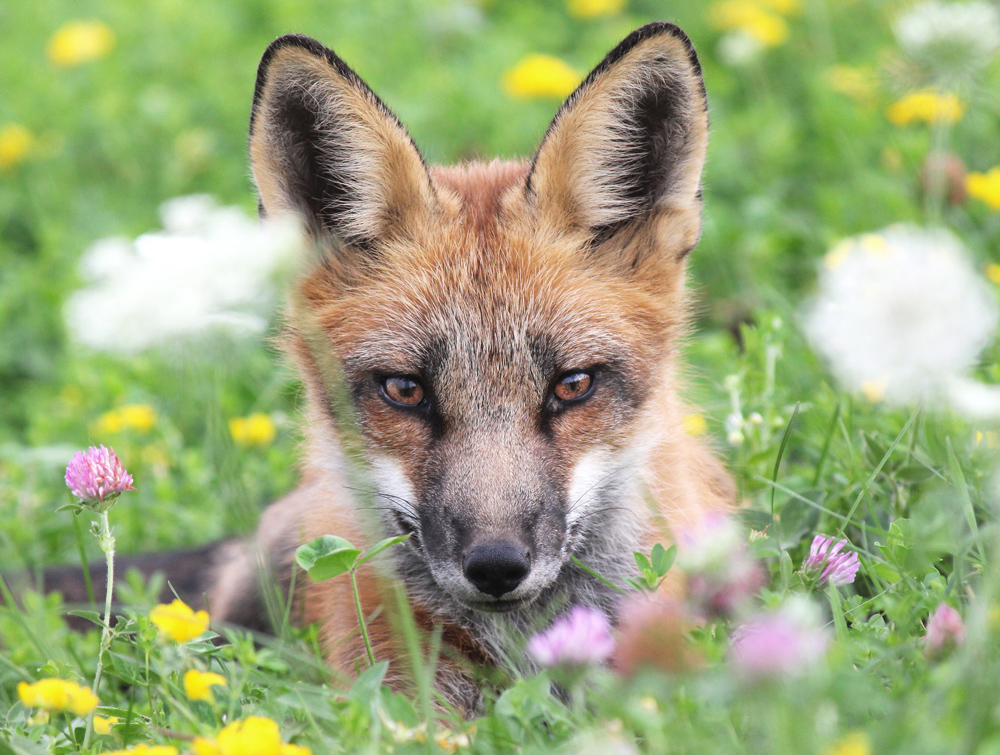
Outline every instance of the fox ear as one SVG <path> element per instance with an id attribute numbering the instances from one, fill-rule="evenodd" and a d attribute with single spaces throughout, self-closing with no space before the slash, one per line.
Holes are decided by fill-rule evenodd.
<path id="1" fill-rule="evenodd" d="M 405 230 L 407 221 L 434 206 L 434 193 L 424 161 L 406 130 L 357 74 L 330 50 L 309 37 L 289 35 L 279 38 L 267 48 L 259 65 L 250 124 L 250 149 L 253 174 L 259 191 L 262 216 L 291 211 L 298 213 L 314 235 L 332 234 L 349 244 L 366 245 Z"/>
<path id="2" fill-rule="evenodd" d="M 707 105 L 699 61 L 688 37 L 672 23 L 653 23 L 636 30 L 605 57 L 557 112 L 534 158 L 525 189 L 547 221 L 590 231 L 597 243 L 608 239 L 620 230 L 660 219 L 658 237 L 681 257 L 694 246 L 700 233 L 701 177 L 708 137 Z"/>

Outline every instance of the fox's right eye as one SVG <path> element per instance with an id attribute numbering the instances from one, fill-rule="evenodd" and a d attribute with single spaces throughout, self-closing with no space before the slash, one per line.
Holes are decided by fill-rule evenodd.
<path id="1" fill-rule="evenodd" d="M 380 379 L 379 385 L 383 396 L 391 405 L 407 408 L 412 408 L 421 405 L 425 398 L 425 391 L 422 385 L 415 378 L 407 376 L 388 376 Z"/>

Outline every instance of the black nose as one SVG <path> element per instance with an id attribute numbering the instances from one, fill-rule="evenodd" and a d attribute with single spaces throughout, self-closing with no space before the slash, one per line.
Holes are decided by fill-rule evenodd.
<path id="1" fill-rule="evenodd" d="M 465 575 L 480 591 L 498 598 L 516 589 L 530 571 L 530 552 L 517 543 L 509 541 L 499 541 L 477 545 L 470 549 L 464 558 L 463 567 Z"/>

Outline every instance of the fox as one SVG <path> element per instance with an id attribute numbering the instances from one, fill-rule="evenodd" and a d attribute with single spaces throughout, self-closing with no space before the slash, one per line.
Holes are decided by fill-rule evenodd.
<path id="1" fill-rule="evenodd" d="M 183 589 L 206 600 L 214 621 L 267 629 L 262 570 L 288 590 L 297 546 L 332 533 L 363 549 L 385 536 L 410 536 L 357 573 L 357 591 L 376 657 L 399 670 L 407 660 L 386 604 L 386 583 L 405 594 L 417 627 L 439 631 L 444 651 L 436 682 L 445 699 L 468 712 L 481 704 L 481 686 L 471 668 L 508 664 L 512 643 L 575 604 L 602 611 L 614 625 L 623 596 L 615 588 L 635 572 L 634 555 L 735 504 L 734 483 L 708 442 L 685 432 L 684 368 L 679 354 L 690 327 L 685 262 L 701 236 L 702 178 L 709 132 L 707 97 L 697 54 L 688 36 L 673 23 L 659 22 L 640 27 L 609 52 L 559 108 L 530 159 L 429 166 L 400 120 L 338 55 L 312 38 L 295 34 L 280 37 L 266 49 L 258 67 L 249 128 L 250 164 L 262 219 L 291 215 L 302 224 L 313 260 L 295 284 L 281 342 L 303 382 L 305 435 L 300 487 L 264 510 L 256 536 L 204 548 L 182 562 Z M 294 585 L 294 617 L 303 625 L 316 624 L 329 667 L 350 676 L 363 652 L 352 587 L 346 578 L 313 583 L 300 578 Z M 679 597 L 685 586 L 673 569 L 659 592 Z M 362 465 L 367 487 L 356 486 L 355 465 Z M 172 573 L 167 561 L 153 558 L 150 566 Z"/>

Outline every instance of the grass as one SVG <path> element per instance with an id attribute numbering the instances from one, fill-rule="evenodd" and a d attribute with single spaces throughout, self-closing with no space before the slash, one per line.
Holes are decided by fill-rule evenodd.
<path id="1" fill-rule="evenodd" d="M 302 31 L 336 48 L 398 113 L 432 162 L 530 154 L 559 102 L 508 99 L 499 84 L 502 73 L 531 51 L 558 55 L 583 72 L 631 29 L 654 18 L 675 20 L 691 35 L 702 57 L 713 114 L 703 240 L 691 259 L 699 322 L 686 348 L 690 392 L 736 479 L 754 552 L 769 572 L 758 604 L 772 608 L 807 590 L 797 573 L 814 533 L 842 534 L 859 552 L 862 568 L 854 585 L 813 594 L 836 641 L 826 659 L 795 678 L 753 684 L 733 673 L 726 653 L 732 626 L 722 620 L 691 631 L 688 641 L 704 660 L 699 668 L 621 678 L 608 671 L 592 671 L 583 703 L 554 695 L 547 674 L 488 683 L 486 711 L 470 722 L 437 704 L 429 684 L 440 637 L 410 637 L 416 680 L 406 696 L 383 687 L 381 662 L 352 680 L 337 678 L 321 663 L 314 630 L 287 628 L 275 639 L 224 629 L 225 643 L 162 644 L 147 617 L 159 587 L 132 577 L 119 591 L 128 618 L 107 657 L 100 714 L 121 718 L 112 735 L 97 736 L 92 752 L 151 742 L 190 748 L 193 735 L 213 736 L 225 722 L 255 714 L 279 720 L 283 737 L 324 752 L 470 752 L 1000 753 L 1000 531 L 997 527 L 996 429 L 938 410 L 896 409 L 838 389 L 796 328 L 823 254 L 841 237 L 935 217 L 959 234 L 981 266 L 1000 262 L 1000 215 L 974 199 L 953 205 L 925 195 L 919 174 L 936 136 L 926 125 L 894 126 L 884 112 L 920 75 L 904 65 L 890 28 L 900 8 L 873 0 L 838 3 L 810 0 L 785 18 L 789 38 L 744 66 L 724 64 L 707 5 L 634 0 L 620 13 L 588 20 L 573 17 L 562 2 L 355 1 L 318 5 L 288 0 L 113 2 L 40 0 L 0 8 L 0 23 L 12 31 L 0 47 L 0 127 L 19 123 L 34 136 L 32 152 L 0 172 L 0 557 L 5 574 L 101 557 L 87 519 L 55 510 L 68 499 L 60 476 L 72 452 L 92 442 L 112 443 L 138 481 L 110 515 L 120 554 L 176 548 L 252 531 L 260 508 L 294 486 L 301 387 L 265 338 L 181 344 L 125 358 L 86 352 L 67 339 L 61 306 L 81 281 L 75 262 L 95 239 L 155 230 L 161 201 L 200 191 L 254 211 L 246 164 L 246 128 L 256 60 L 279 33 Z M 17 700 L 17 683 L 55 675 L 89 684 L 95 670 L 100 632 L 69 632 L 58 595 L 26 594 L 22 609 L 0 606 L 0 753 L 76 752 L 83 740 L 83 720 L 58 713 L 43 722 Z M 1000 163 L 1000 67 L 996 60 L 963 88 L 967 112 L 947 133 L 948 148 L 977 172 Z M 68 20 L 104 20 L 117 38 L 108 57 L 72 68 L 56 68 L 44 56 L 51 33 Z M 967 628 L 966 642 L 946 655 L 929 657 L 923 640 L 928 615 L 942 601 L 961 609 Z M 229 419 L 265 412 L 278 428 L 273 443 L 240 446 L 229 433 Z M 228 679 L 211 702 L 189 700 L 183 691 L 184 670 L 213 670 Z M 103 431 L 101 415 L 132 403 L 154 407 L 152 426 Z M 846 95 L 830 72 L 835 65 L 852 66 L 872 85 Z M 997 343 L 984 351 L 977 377 L 1000 382 Z M 725 421 L 736 410 L 749 420 L 732 444 Z"/>

